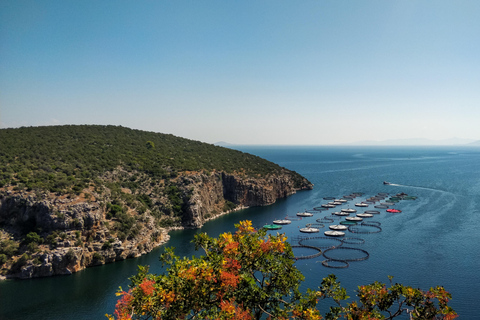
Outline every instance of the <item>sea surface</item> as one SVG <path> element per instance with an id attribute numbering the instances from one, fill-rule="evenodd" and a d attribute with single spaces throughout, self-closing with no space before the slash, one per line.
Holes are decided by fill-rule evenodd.
<path id="1" fill-rule="evenodd" d="M 295 217 L 297 212 L 308 210 L 326 203 L 325 197 L 340 198 L 358 191 L 364 195 L 338 208 L 317 212 L 313 216 L 294 221 L 277 232 L 284 232 L 292 244 L 297 244 L 298 238 L 306 235 L 298 231 L 306 225 L 343 208 L 355 208 L 354 204 L 379 193 L 397 194 L 401 192 L 416 196 L 417 200 L 403 200 L 393 206 L 402 213 L 388 213 L 381 209 L 381 213 L 370 219 L 380 223 L 381 232 L 365 234 L 350 234 L 345 236 L 363 239 L 364 243 L 348 245 L 362 250 L 347 250 L 337 253 L 347 258 L 363 258 L 368 253 L 367 260 L 349 262 L 348 268 L 329 268 L 322 265 L 323 257 L 297 260 L 296 265 L 307 278 L 301 288 L 316 288 L 325 276 L 334 273 L 352 297 L 357 286 L 379 281 L 388 283 L 388 275 L 394 276 L 393 281 L 427 290 L 432 286 L 441 285 L 454 296 L 450 304 L 460 315 L 459 319 L 480 319 L 476 308 L 479 302 L 480 264 L 480 148 L 456 147 L 308 147 L 238 146 L 233 148 L 260 156 L 303 175 L 315 185 L 313 190 L 299 192 L 270 206 L 242 210 L 206 223 L 200 230 L 171 231 L 171 240 L 166 246 L 174 246 L 178 256 L 198 255 L 190 242 L 197 232 L 206 232 L 213 237 L 234 229 L 234 224 L 241 220 L 250 219 L 257 228 L 288 216 Z M 105 313 L 113 313 L 116 300 L 115 292 L 120 287 L 128 287 L 128 277 L 136 273 L 137 265 L 149 265 L 152 273 L 164 272 L 157 258 L 165 248 L 161 247 L 142 257 L 87 269 L 72 275 L 28 280 L 11 280 L 0 282 L 0 320 L 31 319 L 105 319 Z M 312 250 L 294 248 L 294 253 L 299 256 L 313 254 Z M 329 226 L 327 222 L 319 233 L 310 235 L 320 237 Z M 367 208 L 356 208 L 359 212 L 375 209 L 371 206 Z M 384 185 L 382 181 L 390 181 L 392 185 Z M 328 304 L 321 303 L 320 308 L 327 308 Z M 373 232 L 379 228 L 369 228 Z"/>

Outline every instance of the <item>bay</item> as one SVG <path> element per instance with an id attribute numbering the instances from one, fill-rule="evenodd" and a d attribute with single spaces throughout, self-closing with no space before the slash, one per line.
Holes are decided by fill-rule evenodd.
<path id="1" fill-rule="evenodd" d="M 338 269 L 324 267 L 321 262 L 325 257 L 299 260 L 295 263 L 307 278 L 302 288 L 315 288 L 327 274 L 334 273 L 352 296 L 357 286 L 375 281 L 388 282 L 388 275 L 394 276 L 394 281 L 423 289 L 438 285 L 444 286 L 453 296 L 451 304 L 460 315 L 460 319 L 477 319 L 475 308 L 479 296 L 475 289 L 479 283 L 480 251 L 478 245 L 480 238 L 480 149 L 464 147 L 317 147 L 267 146 L 236 146 L 232 148 L 260 156 L 303 175 L 316 185 L 313 190 L 299 192 L 270 206 L 246 209 L 217 218 L 198 230 L 173 231 L 168 246 L 174 246 L 178 256 L 190 256 L 198 254 L 190 243 L 195 233 L 206 232 L 213 237 L 234 229 L 234 224 L 241 220 L 250 219 L 256 227 L 271 224 L 273 220 L 295 215 L 298 211 L 309 210 L 327 202 L 324 197 L 339 197 L 361 191 L 364 195 L 342 206 L 352 208 L 354 203 L 383 192 L 391 194 L 402 192 L 419 197 L 415 200 L 402 201 L 394 206 L 403 212 L 394 214 L 384 212 L 371 218 L 381 223 L 381 232 L 370 234 L 351 234 L 347 236 L 363 238 L 365 244 L 349 246 L 364 249 L 369 255 L 367 260 L 350 263 L 348 268 Z M 162 251 L 161 247 L 142 257 L 88 269 L 69 276 L 17 281 L 4 281 L 0 283 L 0 319 L 104 319 L 105 313 L 112 313 L 116 300 L 115 292 L 119 286 L 128 287 L 128 278 L 136 272 L 137 265 L 149 265 L 152 272 L 163 272 L 158 257 Z M 279 232 L 284 232 L 293 245 L 301 234 L 299 229 L 332 212 L 331 209 L 283 227 Z M 393 185 L 384 185 L 382 181 L 390 181 Z M 295 254 L 310 254 L 295 250 Z M 327 230 L 328 224 L 320 232 Z"/>

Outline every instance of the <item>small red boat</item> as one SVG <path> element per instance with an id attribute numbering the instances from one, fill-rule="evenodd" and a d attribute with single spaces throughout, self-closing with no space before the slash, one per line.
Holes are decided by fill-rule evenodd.
<path id="1" fill-rule="evenodd" d="M 386 212 L 395 213 L 399 213 L 403 211 L 396 209 L 395 209 L 387 209 Z"/>

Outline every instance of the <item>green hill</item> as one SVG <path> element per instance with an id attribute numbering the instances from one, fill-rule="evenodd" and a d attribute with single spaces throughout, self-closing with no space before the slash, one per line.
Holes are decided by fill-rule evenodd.
<path id="1" fill-rule="evenodd" d="M 55 192 L 73 191 L 78 192 L 91 180 L 107 171 L 111 171 L 120 166 L 126 170 L 142 172 L 154 178 L 168 179 L 176 176 L 179 172 L 207 170 L 215 170 L 230 173 L 241 171 L 250 176 L 264 176 L 280 172 L 282 168 L 273 163 L 249 154 L 200 142 L 177 137 L 172 135 L 134 130 L 122 127 L 112 126 L 83 125 L 75 126 L 26 127 L 15 129 L 0 129 L 0 187 L 11 184 L 20 188 L 48 190 Z M 300 184 L 303 178 L 294 174 Z"/>
<path id="2" fill-rule="evenodd" d="M 137 256 L 150 251 L 167 240 L 166 230 L 173 227 L 193 228 L 201 226 L 206 220 L 238 208 L 270 204 L 299 190 L 312 188 L 312 184 L 300 175 L 256 156 L 225 148 L 164 134 L 148 132 L 113 126 L 82 125 L 68 126 L 35 127 L 0 130 L 0 258 L 1 274 L 13 277 L 28 278 L 75 272 L 86 267 Z"/>

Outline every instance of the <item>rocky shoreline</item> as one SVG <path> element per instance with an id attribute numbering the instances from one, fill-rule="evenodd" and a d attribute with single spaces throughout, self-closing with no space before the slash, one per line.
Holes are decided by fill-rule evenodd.
<path id="1" fill-rule="evenodd" d="M 269 205 L 302 189 L 312 189 L 312 184 L 305 179 L 298 187 L 298 181 L 293 181 L 287 170 L 284 174 L 262 178 L 245 177 L 239 174 L 227 174 L 223 172 L 191 172 L 181 174 L 173 181 L 177 197 L 181 202 L 181 214 L 174 215 L 169 208 L 174 205 L 172 198 L 165 195 L 170 191 L 165 184 L 145 178 L 144 184 L 137 190 L 122 189 L 117 197 L 121 199 L 128 199 L 123 203 L 115 202 L 115 190 L 109 187 L 108 182 L 101 186 L 92 186 L 77 195 L 17 190 L 11 186 L 0 189 L 0 241 L 5 252 L 9 249 L 14 252 L 9 259 L 2 264 L 0 279 L 16 278 L 25 279 L 74 273 L 89 267 L 140 256 L 167 242 L 169 238 L 168 231 L 174 229 L 199 228 L 207 221 L 230 212 L 248 207 Z M 127 202 L 133 196 L 148 195 L 149 206 L 141 206 Z M 125 173 L 120 170 L 103 177 L 103 181 L 110 181 Z M 113 202 L 124 211 L 112 215 Z"/>

